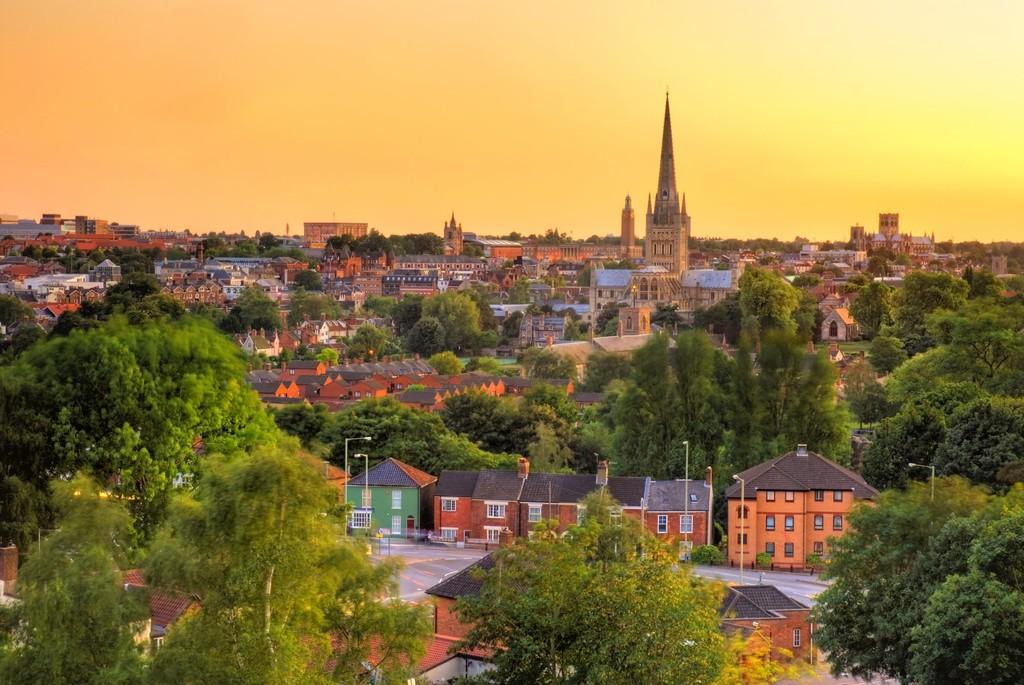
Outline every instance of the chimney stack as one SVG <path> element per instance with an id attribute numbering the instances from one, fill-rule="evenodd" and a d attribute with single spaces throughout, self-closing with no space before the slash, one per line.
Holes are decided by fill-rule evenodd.
<path id="1" fill-rule="evenodd" d="M 530 463 L 527 457 L 519 457 L 518 462 L 518 477 L 524 480 L 528 477 L 529 473 Z"/>
<path id="2" fill-rule="evenodd" d="M 711 466 L 708 466 L 705 470 L 705 480 L 704 478 L 706 484 L 709 488 L 713 487 L 713 470 Z"/>
<path id="3" fill-rule="evenodd" d="M 599 460 L 597 464 L 596 485 L 603 486 L 607 485 L 608 481 L 609 464 L 607 460 Z"/>

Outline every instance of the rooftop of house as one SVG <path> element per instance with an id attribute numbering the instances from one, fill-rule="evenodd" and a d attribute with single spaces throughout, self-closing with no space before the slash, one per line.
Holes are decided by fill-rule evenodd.
<path id="1" fill-rule="evenodd" d="M 869 485 L 859 474 L 799 445 L 797 449 L 741 472 L 738 476 L 744 480 L 747 497 L 754 497 L 757 490 L 783 490 L 798 491 L 823 490 L 851 490 L 856 498 L 875 498 L 879 492 Z M 726 490 L 726 496 L 731 499 L 739 499 L 742 485 L 737 481 Z"/>
<path id="2" fill-rule="evenodd" d="M 488 554 L 465 568 L 447 577 L 424 591 L 428 595 L 453 599 L 457 599 L 464 596 L 476 596 L 480 591 L 484 581 L 479 577 L 482 571 L 487 571 L 494 568 L 495 564 L 492 555 Z"/>
<path id="3" fill-rule="evenodd" d="M 389 458 L 350 480 L 351 485 L 362 485 L 390 487 L 414 487 L 418 488 L 426 486 L 439 480 L 431 475 L 393 458 Z"/>
<path id="4" fill-rule="evenodd" d="M 791 598 L 772 585 L 749 585 L 745 586 L 729 586 L 719 610 L 719 617 L 728 620 L 767 620 L 785 618 L 784 612 L 809 610 L 807 606 Z"/>
<path id="5" fill-rule="evenodd" d="M 479 471 L 442 471 L 434 496 L 449 497 L 465 497 L 481 500 L 516 501 L 539 503 L 576 503 L 599 488 L 596 474 L 559 474 L 532 472 L 522 479 L 517 470 L 501 470 L 490 469 Z M 607 489 L 609 495 L 622 505 L 629 507 L 640 507 L 645 494 L 647 479 L 643 477 L 612 476 L 608 478 Z"/>
<path id="6" fill-rule="evenodd" d="M 689 480 L 677 479 L 675 480 L 654 480 L 650 481 L 647 509 L 652 512 L 700 511 L 708 511 L 712 490 L 704 480 Z M 685 502 L 689 497 L 689 504 Z"/>

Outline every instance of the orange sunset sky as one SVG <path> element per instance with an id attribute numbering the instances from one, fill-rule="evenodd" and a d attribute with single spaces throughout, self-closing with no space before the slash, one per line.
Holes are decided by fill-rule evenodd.
<path id="1" fill-rule="evenodd" d="M 531 233 L 555 227 L 580 237 L 617 232 L 623 197 L 630 192 L 640 209 L 655 186 L 665 88 L 671 91 L 677 172 L 697 236 L 847 238 L 851 223 L 876 226 L 879 211 L 899 211 L 903 231 L 936 233 L 938 239 L 1024 239 L 1024 2 L 883 1 L 545 2 L 436 1 L 0 0 L 0 212 L 36 219 L 41 212 L 80 213 L 154 228 L 299 231 L 304 220 L 366 221 L 386 233 L 437 231 L 453 209 L 467 231 Z"/>

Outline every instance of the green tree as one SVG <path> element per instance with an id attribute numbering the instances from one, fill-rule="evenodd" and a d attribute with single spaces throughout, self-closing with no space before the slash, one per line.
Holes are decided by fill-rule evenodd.
<path id="1" fill-rule="evenodd" d="M 694 327 L 714 333 L 725 336 L 728 343 L 734 345 L 739 342 L 742 329 L 742 322 L 743 316 L 738 293 L 731 293 L 724 299 L 705 309 L 698 309 L 694 314 Z"/>
<path id="2" fill-rule="evenodd" d="M 452 434 L 438 415 L 408 408 L 391 398 L 362 401 L 334 415 L 322 434 L 322 440 L 330 446 L 331 461 L 338 465 L 343 465 L 344 449 L 344 437 L 371 436 L 368 451 L 371 465 L 388 457 L 395 457 L 426 472 L 437 474 L 444 470 L 474 470 L 514 466 L 516 460 L 509 455 L 497 454 L 483 450 L 466 437 Z"/>
<path id="3" fill-rule="evenodd" d="M 131 547 L 131 517 L 118 502 L 101 495 L 91 480 L 80 477 L 72 481 L 55 483 L 55 499 L 60 511 L 59 528 L 48 536 L 19 572 L 17 587 L 19 599 L 4 622 L 4 639 L 0 645 L 0 679 L 5 683 L 27 685 L 37 683 L 130 684 L 143 682 L 144 669 L 141 649 L 133 639 L 138 626 L 149 614 L 140 594 L 126 591 L 120 570 L 129 562 L 126 553 Z"/>
<path id="4" fill-rule="evenodd" d="M 307 448 L 312 446 L 328 423 L 330 415 L 325 405 L 321 404 L 310 405 L 305 403 L 284 406 L 274 412 L 274 419 L 278 427 L 285 432 L 298 438 L 303 446 Z"/>
<path id="5" fill-rule="evenodd" d="M 368 296 L 363 305 L 363 309 L 380 317 L 390 317 L 395 309 L 398 302 L 396 298 L 383 296 Z"/>
<path id="6" fill-rule="evenodd" d="M 426 356 L 437 354 L 445 349 L 446 335 L 444 327 L 436 317 L 427 316 L 419 319 L 409 332 L 406 338 L 406 347 L 411 352 Z"/>
<path id="7" fill-rule="evenodd" d="M 946 422 L 942 411 L 928 405 L 918 406 L 908 403 L 894 416 L 883 421 L 877 429 L 875 437 L 863 459 L 862 474 L 867 481 L 878 489 L 902 488 L 910 478 L 920 480 L 929 476 L 929 471 L 922 469 L 911 472 L 906 464 L 913 463 L 931 465 L 936 452 L 944 443 L 946 436 Z"/>
<path id="8" fill-rule="evenodd" d="M 581 390 L 600 392 L 612 381 L 618 379 L 625 379 L 629 377 L 631 370 L 631 366 L 629 358 L 623 355 L 609 352 L 598 351 L 590 354 L 587 360 L 585 376 L 581 385 Z"/>
<path id="9" fill-rule="evenodd" d="M 17 323 L 34 320 L 34 315 L 33 310 L 19 299 L 13 296 L 4 295 L 0 295 L 0 324 L 7 326 L 11 326 Z"/>
<path id="10" fill-rule="evenodd" d="M 531 461 L 531 468 L 538 472 L 556 472 L 566 470 L 572 453 L 559 434 L 551 427 L 544 423 L 540 423 L 535 427 L 535 439 L 527 445 L 527 453 Z"/>
<path id="11" fill-rule="evenodd" d="M 385 356 L 398 352 L 399 348 L 386 330 L 369 324 L 362 324 L 348 341 L 347 354 L 350 359 L 358 358 L 373 361 Z"/>
<path id="12" fill-rule="evenodd" d="M 439 374 L 444 375 L 453 375 L 460 374 L 463 369 L 461 363 L 454 353 L 449 351 L 435 353 L 429 357 L 428 362 L 433 369 Z"/>
<path id="13" fill-rule="evenodd" d="M 1024 399 L 995 397 L 985 397 L 966 404 L 955 411 L 949 419 L 947 436 L 945 442 L 935 455 L 935 463 L 939 473 L 950 475 L 961 475 L 975 482 L 999 488 L 1005 485 L 1000 482 L 999 473 L 1007 465 L 1022 461 L 1024 457 Z"/>
<path id="14" fill-rule="evenodd" d="M 318 320 L 322 318 L 335 319 L 340 315 L 341 310 L 339 302 L 331 295 L 309 292 L 300 287 L 296 287 L 292 292 L 290 300 L 290 308 L 288 316 L 289 325 L 297 326 L 307 319 Z"/>
<path id="15" fill-rule="evenodd" d="M 343 536 L 337 509 L 337 495 L 307 463 L 282 450 L 262 449 L 243 459 L 211 459 L 195 492 L 175 497 L 166 533 L 159 537 L 146 564 L 146 577 L 156 586 L 180 589 L 201 598 L 202 609 L 180 619 L 153 660 L 152 682 L 299 683 L 359 682 L 374 640 L 385 658 L 382 670 L 397 677 L 411 677 L 407 665 L 417 663 L 430 628 L 425 608 L 380 597 L 395 589 L 394 564 L 372 565 L 358 544 Z M 329 637 L 333 633 L 340 648 L 335 650 Z"/>
<path id="16" fill-rule="evenodd" d="M 159 518 L 174 477 L 192 472 L 199 459 L 198 445 L 231 453 L 267 440 L 275 434 L 272 423 L 244 380 L 245 366 L 238 348 L 206 322 L 188 317 L 172 323 L 150 323 L 134 326 L 117 317 L 100 328 L 76 332 L 35 345 L 0 372 L 0 463 L 4 479 L 17 478 L 21 485 L 45 494 L 50 477 L 82 471 L 105 483 L 114 483 L 114 493 L 125 497 L 141 531 L 150 531 Z M 4 516 L 0 521 L 0 538 L 15 535 L 20 523 Z"/>
<path id="17" fill-rule="evenodd" d="M 750 321 L 757 331 L 767 331 L 772 329 L 795 330 L 793 316 L 800 304 L 799 291 L 791 286 L 779 276 L 771 272 L 755 268 L 747 268 L 739 279 L 739 304 L 745 321 Z"/>
<path id="18" fill-rule="evenodd" d="M 457 607 L 464 619 L 474 624 L 466 643 L 477 645 L 501 644 L 506 648 L 495 654 L 496 669 L 488 677 L 494 683 L 600 683 L 604 684 L 647 683 L 715 683 L 725 663 L 724 644 L 716 621 L 720 592 L 711 585 L 692 578 L 687 569 L 674 568 L 672 556 L 660 551 L 624 519 L 620 525 L 613 522 L 607 512 L 611 502 L 598 505 L 588 501 L 584 526 L 571 528 L 566 538 L 559 538 L 543 524 L 534 525 L 534 540 L 495 552 L 494 568 L 484 573 L 480 595 L 460 600 Z M 641 557 L 634 552 L 638 546 L 650 551 Z M 682 641 L 688 649 L 677 649 Z"/>
<path id="19" fill-rule="evenodd" d="M 463 392 L 448 398 L 439 415 L 447 428 L 455 433 L 464 435 L 482 448 L 492 452 L 521 452 L 534 436 L 533 427 L 512 400 L 493 396 L 483 392 Z"/>
<path id="20" fill-rule="evenodd" d="M 399 301 L 394 306 L 391 312 L 392 321 L 397 335 L 402 336 L 406 336 L 420 319 L 422 315 L 422 310 L 423 296 L 407 294 Z"/>
<path id="21" fill-rule="evenodd" d="M 1000 296 L 1002 289 L 1000 282 L 992 272 L 987 270 L 980 270 L 972 273 L 970 279 L 967 278 L 967 273 L 964 274 L 964 280 L 968 282 L 969 290 L 967 295 L 968 299 L 988 298 L 992 298 Z"/>
<path id="22" fill-rule="evenodd" d="M 225 331 L 236 333 L 244 333 L 250 330 L 278 330 L 282 328 L 282 323 L 278 303 L 266 296 L 257 286 L 249 286 L 243 290 L 236 299 L 232 308 L 223 324 Z"/>
<path id="23" fill-rule="evenodd" d="M 1024 593 L 1012 591 L 1003 583 L 980 572 L 974 571 L 964 575 L 952 575 L 929 597 L 921 624 L 914 627 L 910 674 L 914 682 L 923 685 L 958 683 L 977 685 L 1012 685 L 1024 681 Z"/>
<path id="24" fill-rule="evenodd" d="M 338 363 L 340 356 L 338 351 L 329 347 L 323 347 L 316 353 L 315 358 L 318 361 L 322 361 L 326 362 L 330 365 L 334 365 Z M 282 354 L 286 351 L 285 349 Z"/>
<path id="25" fill-rule="evenodd" d="M 967 569 L 967 554 L 979 524 L 969 518 L 987 507 L 989 497 L 983 489 L 971 486 L 961 479 L 937 479 L 934 501 L 927 484 L 911 484 L 906 492 L 890 491 L 880 494 L 876 506 L 860 506 L 849 514 L 849 531 L 831 542 L 831 557 L 826 573 L 832 584 L 819 595 L 815 615 L 818 622 L 818 646 L 829 654 L 831 668 L 868 679 L 879 674 L 910 683 L 912 630 L 923 622 L 928 598 L 950 574 L 964 573 Z"/>
<path id="26" fill-rule="evenodd" d="M 572 359 L 551 350 L 543 348 L 530 348 L 519 357 L 519 362 L 525 373 L 526 377 L 537 379 L 575 379 L 577 374 L 576 366 Z"/>
<path id="27" fill-rule="evenodd" d="M 869 339 L 874 338 L 882 328 L 882 326 L 891 322 L 892 301 L 893 289 L 883 283 L 873 281 L 859 290 L 857 298 L 850 307 L 850 312 L 857 322 L 858 328 L 863 337 Z"/>
<path id="28" fill-rule="evenodd" d="M 42 328 L 35 324 L 22 325 L 12 334 L 10 344 L 10 351 L 12 356 L 16 357 L 36 343 L 46 338 L 46 335 Z"/>
<path id="29" fill-rule="evenodd" d="M 890 407 L 884 387 L 876 380 L 874 369 L 865 361 L 856 361 L 847 367 L 845 378 L 845 396 L 853 413 L 860 422 L 862 426 L 866 423 L 870 424 L 881 420 L 890 414 Z"/>
<path id="30" fill-rule="evenodd" d="M 451 350 L 460 351 L 464 349 L 472 349 L 476 344 L 481 331 L 480 320 L 480 312 L 475 301 L 467 295 L 457 292 L 450 291 L 427 299 L 422 304 L 422 315 L 433 317 L 440 321 L 446 333 L 446 347 Z"/>
<path id="31" fill-rule="evenodd" d="M 318 271 L 311 269 L 307 269 L 296 274 L 291 284 L 296 288 L 301 288 L 307 291 L 323 291 L 323 285 L 321 276 Z"/>
<path id="32" fill-rule="evenodd" d="M 508 290 L 508 295 L 507 304 L 525 304 L 529 302 L 529 292 L 530 280 L 524 277 L 516 280 Z"/>
<path id="33" fill-rule="evenodd" d="M 469 360 L 465 366 L 465 371 L 479 371 L 493 375 L 502 375 L 504 368 L 494 357 L 474 357 Z"/>
<path id="34" fill-rule="evenodd" d="M 506 315 L 501 324 L 501 335 L 506 341 L 515 340 L 519 337 L 520 330 L 524 313 L 519 311 L 515 311 Z"/>
<path id="35" fill-rule="evenodd" d="M 900 339 L 882 335 L 875 338 L 872 342 L 869 349 L 869 359 L 871 364 L 880 374 L 885 375 L 891 373 L 907 359 L 907 354 Z"/>
<path id="36" fill-rule="evenodd" d="M 902 340 L 907 351 L 911 355 L 922 352 L 933 346 L 934 342 L 928 333 L 926 323 L 928 315 L 938 310 L 943 309 L 955 311 L 964 305 L 969 287 L 965 281 L 945 273 L 933 273 L 921 271 L 911 271 L 904 279 L 903 287 L 895 293 L 893 300 L 893 317 L 895 334 Z"/>
<path id="37" fill-rule="evenodd" d="M 1024 305 L 1018 304 L 997 305 L 987 301 L 972 300 L 956 311 L 940 310 L 927 319 L 930 336 L 946 350 L 946 375 L 961 379 L 971 380 L 991 389 L 1001 388 L 1019 392 L 1024 389 L 1024 336 L 1020 335 L 1024 327 Z"/>
<path id="38" fill-rule="evenodd" d="M 576 404 L 567 394 L 565 389 L 542 383 L 531 387 L 523 396 L 521 407 L 524 412 L 529 412 L 538 407 L 548 407 L 556 417 L 568 425 L 574 424 L 579 418 L 579 410 Z"/>

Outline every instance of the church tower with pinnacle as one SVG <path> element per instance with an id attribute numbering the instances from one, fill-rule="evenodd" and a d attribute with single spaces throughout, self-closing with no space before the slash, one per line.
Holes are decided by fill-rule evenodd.
<path id="1" fill-rule="evenodd" d="M 669 101 L 666 96 L 658 185 L 653 205 L 649 195 L 646 217 L 645 258 L 647 264 L 665 267 L 673 276 L 680 276 L 688 267 L 688 245 L 690 233 L 690 218 L 686 211 L 685 197 L 678 194 L 676 182 Z"/>
<path id="2" fill-rule="evenodd" d="M 463 233 L 461 224 L 457 224 L 453 211 L 450 222 L 446 223 L 443 230 L 444 250 L 445 254 L 450 255 L 461 255 L 463 251 Z"/>

